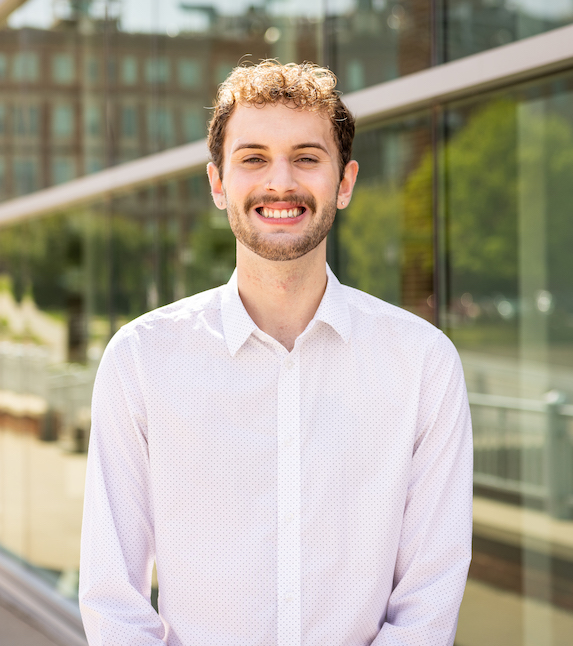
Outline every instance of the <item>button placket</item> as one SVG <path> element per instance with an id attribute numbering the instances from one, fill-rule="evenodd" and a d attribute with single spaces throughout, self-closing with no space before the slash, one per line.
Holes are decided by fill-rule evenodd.
<path id="1" fill-rule="evenodd" d="M 290 355 L 283 362 L 278 382 L 277 431 L 277 507 L 278 517 L 277 540 L 277 597 L 279 601 L 277 611 L 277 646 L 300 646 L 301 641 L 300 518 L 301 501 L 300 496 L 301 478 L 300 455 L 300 374 L 298 357 Z"/>

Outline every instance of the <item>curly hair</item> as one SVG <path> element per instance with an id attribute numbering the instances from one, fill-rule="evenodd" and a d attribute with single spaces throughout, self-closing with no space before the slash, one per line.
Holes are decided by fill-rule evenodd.
<path id="1" fill-rule="evenodd" d="M 335 75 L 329 70 L 307 62 L 300 64 L 291 63 L 283 65 L 272 59 L 263 61 L 256 65 L 244 65 L 235 68 L 219 88 L 214 107 L 214 113 L 209 124 L 208 146 L 212 161 L 217 167 L 222 178 L 223 166 L 223 146 L 227 123 L 237 104 L 259 107 L 284 103 L 293 108 L 319 112 L 327 115 L 332 125 L 333 135 L 339 151 L 340 178 L 343 178 L 345 168 L 351 157 L 355 126 L 355 119 L 340 99 L 340 93 L 335 90 L 337 80 Z"/>

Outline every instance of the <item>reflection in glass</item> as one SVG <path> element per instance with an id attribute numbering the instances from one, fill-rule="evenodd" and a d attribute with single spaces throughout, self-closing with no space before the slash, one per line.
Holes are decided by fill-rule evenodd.
<path id="1" fill-rule="evenodd" d="M 8 137 L 10 145 L 13 137 L 36 137 L 38 149 L 21 151 L 24 156 L 36 156 L 37 173 L 33 185 L 42 188 L 61 181 L 73 169 L 75 175 L 91 172 L 204 137 L 211 105 L 217 86 L 240 61 L 276 57 L 285 61 L 320 61 L 322 56 L 321 19 L 322 1 L 263 4 L 214 2 L 210 4 L 172 1 L 158 3 L 129 0 L 73 2 L 69 0 L 28 0 L 8 17 L 7 26 L 0 28 L 0 83 L 10 82 L 9 92 L 15 93 L 13 104 L 20 104 L 23 88 L 31 88 L 37 105 L 26 107 L 18 105 Z M 13 197 L 22 193 L 22 182 L 10 175 L 6 178 L 5 197 Z M 8 145 L 3 153 L 8 165 L 12 165 L 12 146 Z M 74 158 L 65 171 L 61 162 L 62 155 Z M 81 124 L 82 133 L 76 133 L 76 124 Z M 360 70 L 352 74 L 360 80 Z"/>
<path id="2" fill-rule="evenodd" d="M 394 124 L 359 132 L 355 141 L 354 154 L 360 165 L 359 179 L 350 206 L 338 214 L 337 236 L 340 256 L 339 267 L 341 278 L 344 282 L 392 303 L 406 308 L 429 320 L 433 320 L 432 166 L 430 120 L 427 114 Z"/>
<path id="3" fill-rule="evenodd" d="M 573 0 L 501 0 L 497 1 L 485 0 L 443 0 L 443 43 L 442 62 L 450 61 L 555 29 L 573 22 Z"/>
<path id="4" fill-rule="evenodd" d="M 447 140 L 444 145 L 446 252 L 444 257 L 447 285 L 444 307 L 445 323 L 464 363 L 474 423 L 475 446 L 474 556 L 457 639 L 461 646 L 477 644 L 566 644 L 573 633 L 573 411 L 573 302 L 571 289 L 573 232 L 570 215 L 573 168 L 573 79 L 565 77 L 478 101 L 451 106 L 446 113 Z M 484 609 L 492 623 L 478 626 L 471 617 L 477 606 Z"/>
<path id="5" fill-rule="evenodd" d="M 106 203 L 3 228 L 0 237 L 0 545 L 41 569 L 61 593 L 72 598 L 76 595 L 85 457 L 89 437 L 91 392 L 98 362 L 111 335 L 123 324 L 150 309 L 227 281 L 234 267 L 235 243 L 226 219 L 212 204 L 204 175 L 149 188 Z"/>

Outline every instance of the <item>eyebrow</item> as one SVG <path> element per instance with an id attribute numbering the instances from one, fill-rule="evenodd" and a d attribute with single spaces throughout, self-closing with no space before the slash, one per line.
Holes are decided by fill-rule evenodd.
<path id="1" fill-rule="evenodd" d="M 321 144 L 317 142 L 306 142 L 293 146 L 293 150 L 297 150 L 311 148 L 315 148 L 320 150 L 329 155 L 329 151 Z M 261 144 L 251 143 L 243 143 L 234 148 L 231 154 L 233 154 L 239 151 L 245 149 L 266 150 L 270 149 L 266 146 Z"/>

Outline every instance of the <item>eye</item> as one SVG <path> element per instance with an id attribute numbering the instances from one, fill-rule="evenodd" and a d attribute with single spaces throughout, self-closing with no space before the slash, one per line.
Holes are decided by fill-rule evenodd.
<path id="1" fill-rule="evenodd" d="M 301 162 L 303 164 L 313 164 L 317 163 L 317 159 L 310 157 L 305 156 L 297 159 L 297 162 Z"/>
<path id="2" fill-rule="evenodd" d="M 252 157 L 248 157 L 244 159 L 243 158 L 243 163 L 246 164 L 254 164 L 263 163 L 265 160 L 263 158 L 254 156 Z"/>

